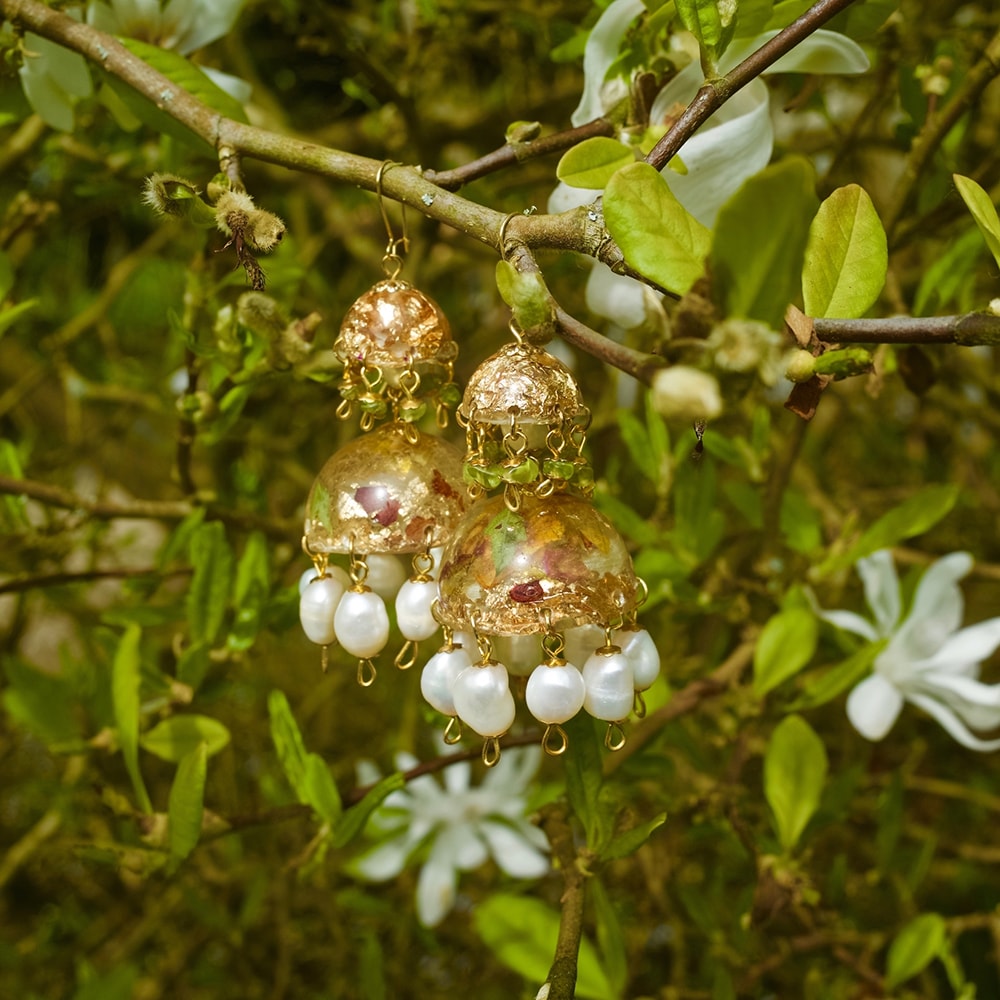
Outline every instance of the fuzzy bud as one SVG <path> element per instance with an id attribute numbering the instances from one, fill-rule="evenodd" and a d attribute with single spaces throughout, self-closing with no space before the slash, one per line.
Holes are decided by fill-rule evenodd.
<path id="1" fill-rule="evenodd" d="M 785 377 L 790 381 L 796 383 L 802 383 L 808 381 L 815 373 L 815 357 L 807 350 L 797 350 L 789 353 L 786 359 Z"/>
<path id="2" fill-rule="evenodd" d="M 712 375 L 688 366 L 676 365 L 657 372 L 653 378 L 651 390 L 653 407 L 666 418 L 690 421 L 715 419 L 722 411 L 722 399 L 718 383 Z"/>

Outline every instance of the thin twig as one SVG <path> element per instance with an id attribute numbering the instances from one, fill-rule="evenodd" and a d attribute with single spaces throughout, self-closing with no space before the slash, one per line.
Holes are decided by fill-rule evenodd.
<path id="1" fill-rule="evenodd" d="M 189 568 L 180 568 L 169 570 L 164 570 L 157 567 L 145 567 L 143 568 L 119 568 L 115 569 L 52 573 L 12 579 L 0 582 L 0 595 L 25 592 L 32 590 L 91 582 L 108 579 L 128 579 L 147 576 L 169 576 L 188 575 L 193 571 Z"/>
<path id="2" fill-rule="evenodd" d="M 646 161 L 660 170 L 677 153 L 688 139 L 732 96 L 759 76 L 771 65 L 818 29 L 831 18 L 849 6 L 855 0 L 820 0 L 790 25 L 749 56 L 725 76 L 705 83 L 682 114 L 646 157 Z"/>
<path id="3" fill-rule="evenodd" d="M 969 314 L 935 317 L 897 317 L 866 319 L 830 319 L 814 318 L 812 322 L 817 338 L 828 343 L 947 344 L 969 346 L 992 345 L 1000 344 L 1000 316 L 984 311 Z"/>
<path id="4" fill-rule="evenodd" d="M 614 124 L 607 119 L 599 118 L 578 127 L 557 132 L 528 141 L 511 141 L 484 156 L 453 169 L 442 171 L 425 170 L 423 176 L 430 182 L 445 190 L 453 191 L 470 182 L 494 172 L 540 157 L 563 152 L 590 137 L 613 137 L 616 130 Z"/>
<path id="5" fill-rule="evenodd" d="M 923 128 L 913 144 L 902 175 L 894 186 L 894 198 L 883 214 L 883 224 L 891 240 L 896 227 L 915 192 L 918 181 L 944 139 L 961 118 L 978 100 L 985 88 L 1000 72 L 1000 31 L 988 43 L 982 56 L 965 77 L 960 88 L 944 107 L 934 114 L 929 114 Z"/>

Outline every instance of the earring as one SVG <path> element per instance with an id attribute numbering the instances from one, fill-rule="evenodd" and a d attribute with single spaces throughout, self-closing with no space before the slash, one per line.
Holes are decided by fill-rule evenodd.
<path id="1" fill-rule="evenodd" d="M 625 744 L 623 722 L 659 672 L 659 657 L 647 633 L 637 627 L 635 615 L 646 594 L 620 534 L 592 504 L 593 474 L 583 454 L 590 413 L 568 368 L 541 347 L 524 342 L 514 327 L 515 340 L 483 363 L 470 379 L 456 417 L 467 433 L 465 475 L 477 499 L 455 528 L 442 556 L 437 615 L 451 630 L 473 632 L 480 658 L 466 665 L 447 649 L 447 659 L 428 662 L 425 697 L 437 709 L 464 723 L 484 738 L 483 759 L 488 766 L 499 760 L 499 741 L 515 719 L 508 668 L 493 655 L 503 644 L 533 642 L 534 653 L 526 689 L 527 710 L 546 727 L 541 743 L 549 755 L 563 754 L 569 743 L 562 725 L 582 709 L 608 723 L 605 745 L 615 751 Z"/>
<path id="2" fill-rule="evenodd" d="M 390 627 L 385 601 L 371 586 L 372 568 L 381 557 L 412 554 L 412 571 L 395 596 L 396 621 L 405 643 L 394 661 L 401 670 L 416 662 L 419 642 L 430 638 L 439 627 L 430 609 L 437 597 L 436 554 L 469 504 L 460 451 L 441 439 L 420 430 L 417 425 L 433 406 L 439 427 L 448 424 L 448 410 L 461 396 L 451 377 L 457 348 L 442 310 L 429 297 L 398 277 L 408 245 L 403 214 L 403 236 L 394 236 L 382 194 L 382 179 L 391 162 L 382 163 L 376 178 L 376 193 L 389 240 L 382 263 L 386 276 L 349 308 L 333 350 L 344 363 L 337 416 L 347 420 L 359 408 L 363 434 L 333 454 L 320 471 L 308 497 L 302 546 L 314 563 L 315 574 L 306 582 L 300 600 L 300 618 L 307 637 L 322 646 L 325 669 L 328 647 L 335 641 L 358 660 L 357 679 L 363 687 L 375 681 L 374 659 L 388 643 Z M 333 552 L 350 556 L 348 574 L 328 566 Z"/>

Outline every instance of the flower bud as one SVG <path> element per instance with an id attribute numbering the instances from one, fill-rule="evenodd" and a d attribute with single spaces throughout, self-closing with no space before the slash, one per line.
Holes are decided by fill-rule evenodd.
<path id="1" fill-rule="evenodd" d="M 786 360 L 785 377 L 792 382 L 799 383 L 808 381 L 815 373 L 815 359 L 811 352 L 804 350 L 796 350 L 789 353 Z"/>
<path id="2" fill-rule="evenodd" d="M 712 420 L 722 412 L 722 401 L 718 383 L 712 375 L 688 366 L 676 365 L 657 372 L 653 378 L 651 391 L 653 407 L 663 416 L 680 420 Z"/>

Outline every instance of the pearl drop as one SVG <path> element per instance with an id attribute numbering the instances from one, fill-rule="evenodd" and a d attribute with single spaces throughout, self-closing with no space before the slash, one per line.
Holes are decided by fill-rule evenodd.
<path id="1" fill-rule="evenodd" d="M 333 575 L 312 580 L 301 594 L 299 605 L 300 622 L 308 639 L 319 645 L 329 645 L 336 640 L 334 621 L 336 610 L 345 590 L 344 584 Z"/>
<path id="2" fill-rule="evenodd" d="M 362 659 L 366 659 L 376 655 L 386 646 L 389 634 L 389 620 L 385 605 L 381 597 L 372 591 L 359 592 L 350 590 L 343 595 L 337 608 L 334 620 L 336 637 L 347 652 Z"/>
<path id="3" fill-rule="evenodd" d="M 344 570 L 337 566 L 329 565 L 326 570 L 326 576 L 331 577 L 341 582 L 344 589 L 348 589 L 351 585 L 350 577 Z M 300 577 L 298 585 L 300 596 L 304 593 L 309 584 L 318 579 L 319 575 L 315 567 L 310 567 L 304 571 Z"/>
<path id="4" fill-rule="evenodd" d="M 460 720 L 480 735 L 485 737 L 500 736 L 508 730 L 515 717 L 515 704 L 510 692 L 507 670 L 502 664 L 493 662 L 486 664 L 477 664 L 464 669 L 455 680 L 452 691 L 456 713 Z"/>
<path id="5" fill-rule="evenodd" d="M 393 599 L 407 577 L 407 573 L 402 562 L 395 555 L 380 553 L 371 553 L 366 555 L 365 560 L 368 567 L 368 574 L 363 582 L 385 600 Z"/>
<path id="6" fill-rule="evenodd" d="M 660 674 L 660 655 L 648 631 L 644 629 L 631 631 L 622 631 L 617 634 L 615 641 L 620 647 L 632 666 L 635 691 L 643 691 L 649 688 Z"/>
<path id="7" fill-rule="evenodd" d="M 416 642 L 430 638 L 439 628 L 431 612 L 431 606 L 438 596 L 438 584 L 434 581 L 409 580 L 404 582 L 396 597 L 395 606 L 399 630 L 405 639 Z"/>
<path id="8" fill-rule="evenodd" d="M 567 629 L 564 633 L 565 649 L 562 656 L 580 670 L 596 649 L 604 645 L 605 639 L 604 630 L 598 626 L 590 624 Z"/>
<path id="9" fill-rule="evenodd" d="M 586 689 L 584 706 L 588 713 L 596 718 L 608 721 L 618 721 L 626 719 L 632 708 L 634 696 L 634 684 L 632 668 L 627 657 L 621 652 L 608 654 L 598 651 L 589 658 L 583 668 L 582 674 Z"/>
<path id="10" fill-rule="evenodd" d="M 528 679 L 525 698 L 528 709 L 537 720 L 547 725 L 563 723 L 577 714 L 584 703 L 586 688 L 582 674 L 571 664 L 551 666 L 543 663 L 537 666 Z"/>
<path id="11" fill-rule="evenodd" d="M 498 636 L 491 636 L 494 651 L 497 657 L 507 666 L 509 674 L 515 676 L 529 676 L 538 663 L 540 652 L 540 641 L 538 635 L 528 634 L 526 635 Z"/>
<path id="12" fill-rule="evenodd" d="M 422 670 L 420 684 L 422 696 L 436 710 L 446 716 L 456 716 L 456 712 L 453 695 L 453 687 L 456 679 L 461 672 L 473 664 L 466 648 L 456 647 L 451 650 L 441 650 L 431 656 Z"/>

